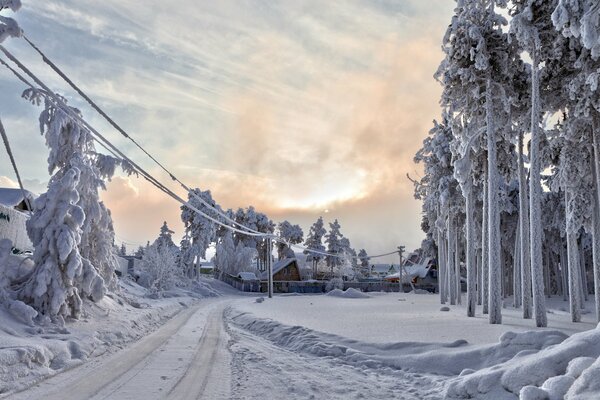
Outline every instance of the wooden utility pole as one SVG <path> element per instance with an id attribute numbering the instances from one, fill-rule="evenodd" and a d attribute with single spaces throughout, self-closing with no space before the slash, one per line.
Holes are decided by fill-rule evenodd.
<path id="1" fill-rule="evenodd" d="M 272 261 L 272 257 L 271 250 L 272 252 L 271 242 L 271 238 L 267 238 L 267 259 L 268 281 L 268 297 L 271 298 L 273 297 L 273 278 Z"/>
<path id="2" fill-rule="evenodd" d="M 399 273 L 399 290 L 401 294 L 403 291 L 402 271 L 403 254 L 405 250 L 405 246 L 398 246 L 399 262 L 398 275 Z"/>

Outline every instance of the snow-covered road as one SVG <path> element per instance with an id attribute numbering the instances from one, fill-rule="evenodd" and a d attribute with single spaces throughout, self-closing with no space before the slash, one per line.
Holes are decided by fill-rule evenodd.
<path id="1" fill-rule="evenodd" d="M 222 297 L 203 301 L 181 312 L 153 333 L 120 351 L 109 355 L 93 358 L 80 366 L 42 381 L 29 389 L 8 397 L 15 400 L 34 399 L 54 400 L 107 399 L 133 400 L 164 399 L 268 399 L 275 398 L 306 399 L 317 398 L 340 399 L 439 399 L 442 384 L 435 377 L 409 373 L 387 368 L 358 368 L 335 357 L 319 357 L 290 350 L 233 323 L 226 310 L 240 301 L 240 296 L 227 295 Z"/>
<path id="2" fill-rule="evenodd" d="M 204 301 L 182 312 L 153 333 L 123 350 L 109 356 L 95 358 L 82 366 L 55 376 L 40 383 L 32 388 L 10 397 L 16 399 L 74 400 L 89 399 L 197 399 L 201 398 L 226 399 L 230 398 L 230 357 L 227 348 L 227 334 L 223 326 L 223 309 L 229 300 L 225 298 Z"/>

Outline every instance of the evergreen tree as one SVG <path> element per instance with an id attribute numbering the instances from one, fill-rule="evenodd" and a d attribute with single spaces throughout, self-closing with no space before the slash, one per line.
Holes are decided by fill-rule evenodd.
<path id="1" fill-rule="evenodd" d="M 285 243 L 277 242 L 278 259 L 280 260 L 291 257 L 295 257 L 293 250 L 291 249 L 289 245 L 298 244 L 302 242 L 303 238 L 303 231 L 299 225 L 293 225 L 288 221 L 284 221 L 278 225 L 279 236 L 285 240 Z"/>
<path id="2" fill-rule="evenodd" d="M 319 217 L 317 221 L 311 226 L 307 235 L 304 245 L 306 248 L 321 252 L 325 252 L 325 247 L 323 244 L 323 239 L 326 233 L 324 226 L 323 218 Z M 324 257 L 321 255 L 305 250 L 304 252 L 307 256 L 307 261 L 312 262 L 313 268 L 313 273 L 316 274 L 317 266 L 318 262 Z"/>

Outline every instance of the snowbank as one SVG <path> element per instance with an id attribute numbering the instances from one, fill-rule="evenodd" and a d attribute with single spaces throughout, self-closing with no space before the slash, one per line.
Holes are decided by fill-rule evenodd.
<path id="1" fill-rule="evenodd" d="M 354 288 L 349 288 L 345 291 L 339 289 L 335 289 L 325 294 L 328 296 L 344 298 L 359 299 L 366 298 L 370 298 L 370 296 Z"/>
<path id="2" fill-rule="evenodd" d="M 446 395 L 446 399 L 513 399 L 520 398 L 524 400 L 543 399 L 596 399 L 600 397 L 600 326 L 595 329 L 575 334 L 554 346 L 542 346 L 539 352 L 524 351 L 503 363 L 468 374 L 464 373 L 450 383 Z M 508 340 L 514 342 L 515 336 L 509 335 Z"/>
<path id="3" fill-rule="evenodd" d="M 474 370 L 478 370 L 496 366 L 516 357 L 548 348 L 562 342 L 568 336 L 557 331 L 534 331 L 519 333 L 510 332 L 503 335 L 498 343 L 485 345 L 469 345 L 464 339 L 446 343 L 405 342 L 393 343 L 369 343 L 311 330 L 302 326 L 289 326 L 273 320 L 258 318 L 253 314 L 230 308 L 226 314 L 229 322 L 234 326 L 270 341 L 276 345 L 295 352 L 321 357 L 334 357 L 339 361 L 353 366 L 373 369 L 388 368 L 412 372 L 454 376 Z"/>

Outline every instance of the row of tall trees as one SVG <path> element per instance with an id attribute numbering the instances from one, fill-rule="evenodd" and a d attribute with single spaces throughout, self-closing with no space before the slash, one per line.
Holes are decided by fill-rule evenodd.
<path id="1" fill-rule="evenodd" d="M 465 269 L 467 290 L 466 303 L 468 316 L 474 316 L 478 304 L 494 325 L 502 322 L 502 302 L 505 297 L 513 295 L 513 306 L 522 308 L 523 318 L 535 318 L 537 326 L 547 326 L 545 295 L 568 296 L 573 321 L 580 321 L 584 298 L 595 292 L 596 314 L 600 320 L 600 235 L 598 153 L 598 137 L 600 110 L 598 79 L 600 72 L 600 4 L 591 0 L 459 0 L 443 41 L 444 58 L 435 76 L 443 87 L 441 120 L 436 122 L 414 160 L 424 165 L 424 176 L 416 183 L 415 196 L 423 201 L 423 225 L 430 251 L 438 254 L 441 303 L 461 303 L 462 265 Z"/>

